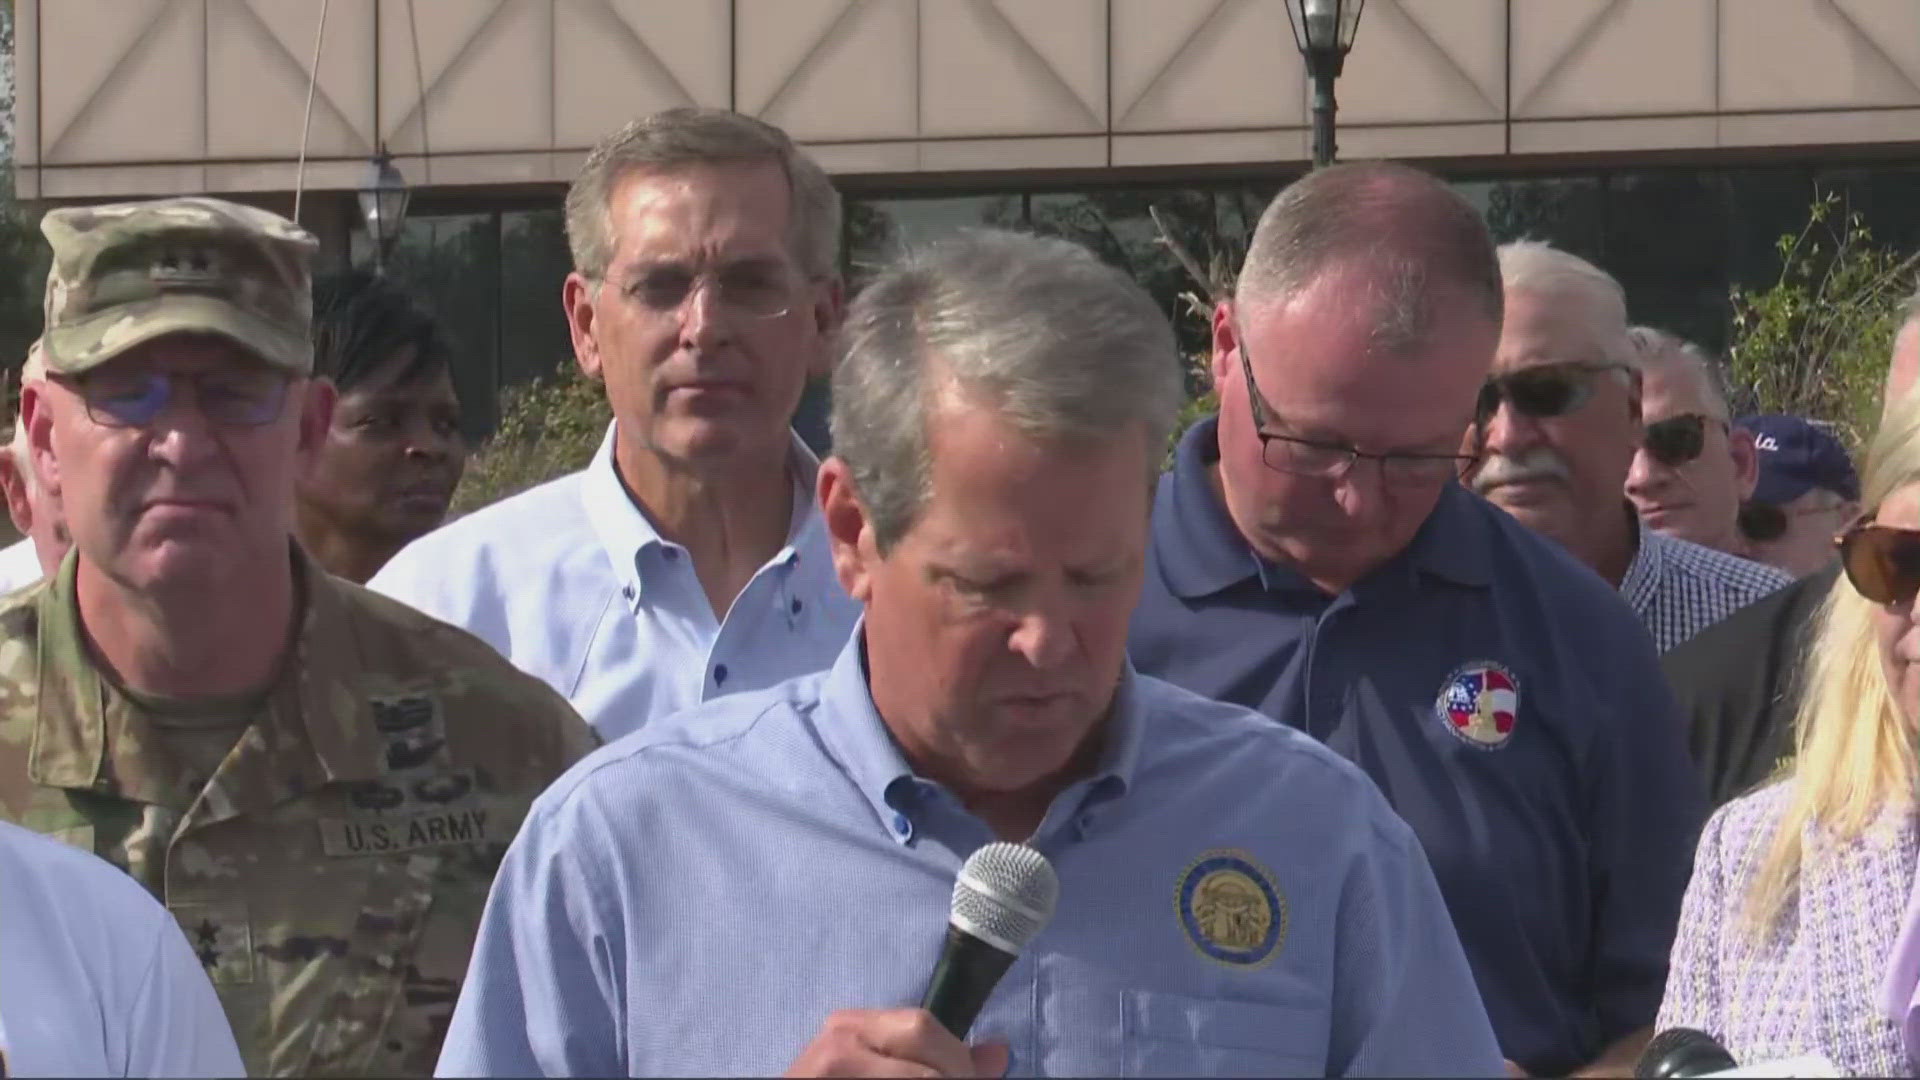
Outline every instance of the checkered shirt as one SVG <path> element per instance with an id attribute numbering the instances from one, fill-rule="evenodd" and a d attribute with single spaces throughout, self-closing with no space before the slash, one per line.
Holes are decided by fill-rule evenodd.
<path id="1" fill-rule="evenodd" d="M 1793 578 L 1781 570 L 1649 530 L 1635 517 L 1639 546 L 1619 590 L 1654 638 L 1657 649 L 1663 653 L 1744 606 L 1792 582 Z"/>

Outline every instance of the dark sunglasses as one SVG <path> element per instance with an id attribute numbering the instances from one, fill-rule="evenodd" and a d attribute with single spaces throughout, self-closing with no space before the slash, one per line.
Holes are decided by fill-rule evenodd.
<path id="1" fill-rule="evenodd" d="M 210 421 L 224 426 L 251 427 L 269 424 L 281 416 L 292 379 L 269 369 L 244 373 L 212 372 L 190 375 L 151 371 L 87 375 L 59 380 L 81 398 L 91 420 L 105 427 L 143 428 L 151 425 L 169 406 L 183 383 L 190 384 L 200 411 Z"/>
<path id="2" fill-rule="evenodd" d="M 1548 419 L 1572 413 L 1584 405 L 1591 396 L 1594 379 L 1602 373 L 1613 370 L 1632 370 L 1625 365 L 1592 363 L 1575 361 L 1536 365 L 1489 378 L 1483 387 L 1476 405 L 1476 423 L 1483 426 L 1492 419 L 1503 401 L 1519 414 L 1536 419 Z"/>
<path id="3" fill-rule="evenodd" d="M 1887 604 L 1910 602 L 1920 590 L 1920 531 L 1863 523 L 1850 529 L 1839 538 L 1838 543 L 1843 569 L 1853 588 L 1863 597 L 1876 603 Z"/>
<path id="4" fill-rule="evenodd" d="M 1643 447 L 1655 460 L 1670 468 L 1682 466 L 1700 457 L 1705 448 L 1705 432 L 1709 422 L 1726 427 L 1726 422 L 1697 413 L 1688 413 L 1674 416 L 1645 425 L 1643 437 Z"/>

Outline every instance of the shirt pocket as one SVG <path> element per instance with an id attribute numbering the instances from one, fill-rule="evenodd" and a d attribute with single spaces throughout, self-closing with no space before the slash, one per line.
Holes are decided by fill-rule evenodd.
<path id="1" fill-rule="evenodd" d="M 1325 1076 L 1328 1041 L 1326 1009 L 1318 1005 L 1256 1003 L 1134 989 L 1122 992 L 1123 1053 L 1125 1074 L 1130 1077 L 1189 1076 Z"/>

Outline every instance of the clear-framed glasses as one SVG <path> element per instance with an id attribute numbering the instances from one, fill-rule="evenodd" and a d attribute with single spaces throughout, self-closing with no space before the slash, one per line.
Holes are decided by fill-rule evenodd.
<path id="1" fill-rule="evenodd" d="M 698 271 L 679 263 L 657 263 L 640 268 L 625 285 L 625 294 L 657 316 L 673 315 L 702 287 L 710 289 L 719 307 L 729 315 L 752 320 L 767 320 L 784 316 L 799 305 L 803 281 L 782 263 L 768 259 L 746 259 L 727 264 L 713 270 Z"/>
<path id="2" fill-rule="evenodd" d="M 1268 468 L 1287 474 L 1329 479 L 1344 477 L 1360 459 L 1377 461 L 1384 484 L 1399 487 L 1421 487 L 1459 477 L 1476 463 L 1476 454 L 1369 453 L 1347 445 L 1310 440 L 1266 431 L 1275 418 L 1254 380 L 1244 334 L 1239 339 L 1238 350 L 1247 387 L 1255 432 L 1262 445 L 1262 461 Z"/>
<path id="3" fill-rule="evenodd" d="M 182 383 L 192 386 L 193 399 L 206 419 L 224 426 L 253 427 L 269 424 L 281 416 L 292 379 L 283 373 L 264 368 L 189 374 L 139 370 L 96 372 L 59 380 L 81 398 L 90 420 L 102 426 L 116 428 L 143 428 L 151 425 L 168 408 Z"/>

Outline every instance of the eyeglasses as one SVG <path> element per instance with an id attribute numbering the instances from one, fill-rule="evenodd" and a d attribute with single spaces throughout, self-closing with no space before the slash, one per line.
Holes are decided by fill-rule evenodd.
<path id="1" fill-rule="evenodd" d="M 1742 504 L 1738 512 L 1737 521 L 1741 533 L 1749 539 L 1759 542 L 1769 542 L 1779 539 L 1786 531 L 1792 519 L 1837 512 L 1845 505 L 1840 503 L 1789 510 L 1774 504 L 1748 501 Z"/>
<path id="2" fill-rule="evenodd" d="M 143 428 L 151 425 L 170 406 L 181 383 L 190 384 L 199 409 L 208 420 L 224 426 L 251 427 L 269 424 L 281 416 L 292 380 L 288 376 L 264 368 L 258 370 L 207 372 L 192 375 L 153 371 L 92 373 L 74 378 L 57 378 L 80 397 L 92 422 L 114 428 Z"/>
<path id="3" fill-rule="evenodd" d="M 1605 371 L 1633 369 L 1624 364 L 1570 361 L 1535 365 L 1489 378 L 1483 387 L 1476 405 L 1475 422 L 1481 428 L 1491 421 L 1503 401 L 1520 414 L 1537 419 L 1548 419 L 1572 413 L 1582 407 L 1591 396 L 1594 378 Z"/>
<path id="4" fill-rule="evenodd" d="M 721 267 L 717 271 L 697 273 L 687 267 L 674 264 L 660 264 L 647 267 L 630 281 L 625 290 L 627 295 L 658 316 L 677 312 L 703 284 L 711 288 L 719 306 L 730 314 L 757 320 L 779 318 L 794 309 L 798 286 L 793 274 L 776 261 L 746 260 Z"/>
<path id="5" fill-rule="evenodd" d="M 1726 421 L 1696 413 L 1685 413 L 1645 425 L 1642 446 L 1655 460 L 1670 468 L 1676 468 L 1697 459 L 1704 452 L 1706 427 L 1710 423 L 1717 424 L 1723 429 L 1729 428 Z"/>
<path id="6" fill-rule="evenodd" d="M 1912 600 L 1920 589 L 1920 531 L 1896 528 L 1864 522 L 1850 529 L 1837 540 L 1843 569 L 1851 585 L 1862 597 L 1879 604 L 1905 603 Z"/>
<path id="7" fill-rule="evenodd" d="M 1276 421 L 1253 377 L 1244 335 L 1240 337 L 1238 347 L 1256 434 L 1262 444 L 1262 463 L 1277 472 L 1332 480 L 1346 475 L 1361 458 L 1378 462 L 1383 484 L 1399 487 L 1418 487 L 1458 477 L 1477 461 L 1476 455 L 1400 453 L 1373 454 L 1348 446 L 1271 433 L 1263 429 Z"/>

